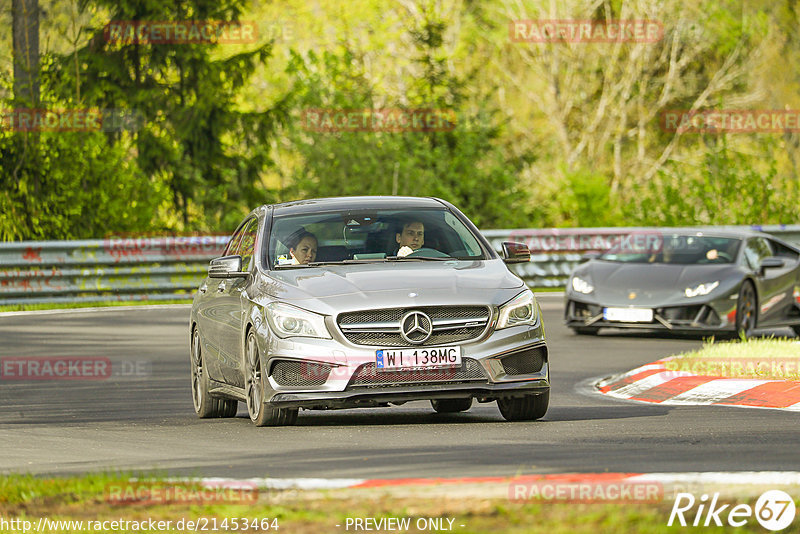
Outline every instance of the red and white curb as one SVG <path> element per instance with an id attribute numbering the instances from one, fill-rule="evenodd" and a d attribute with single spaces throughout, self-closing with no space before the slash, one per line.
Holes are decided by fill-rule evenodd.
<path id="1" fill-rule="evenodd" d="M 666 405 L 712 405 L 778 409 L 793 411 L 800 411 L 800 381 L 726 378 L 693 374 L 683 371 L 668 370 L 666 365 L 673 358 L 666 358 L 631 370 L 626 373 L 605 378 L 594 384 L 596 391 L 611 397 L 628 400 L 654 403 Z"/>
<path id="2" fill-rule="evenodd" d="M 628 482 L 632 483 L 655 482 L 667 485 L 693 484 L 698 485 L 781 486 L 800 486 L 800 472 L 790 471 L 756 471 L 752 472 L 621 473 L 570 473 L 503 476 L 436 478 L 365 479 L 347 478 L 324 479 L 320 478 L 253 478 L 243 479 L 221 478 L 177 478 L 167 479 L 173 482 L 190 482 L 216 488 L 223 487 L 254 487 L 270 490 L 321 490 L 416 486 L 460 485 L 489 484 L 514 484 L 538 482 L 595 484 Z"/>

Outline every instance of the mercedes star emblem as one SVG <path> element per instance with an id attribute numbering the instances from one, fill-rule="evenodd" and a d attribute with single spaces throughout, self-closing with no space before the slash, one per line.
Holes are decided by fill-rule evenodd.
<path id="1" fill-rule="evenodd" d="M 432 321 L 428 315 L 419 311 L 412 311 L 403 316 L 401 323 L 401 337 L 408 342 L 414 344 L 420 344 L 428 340 L 432 333 Z"/>

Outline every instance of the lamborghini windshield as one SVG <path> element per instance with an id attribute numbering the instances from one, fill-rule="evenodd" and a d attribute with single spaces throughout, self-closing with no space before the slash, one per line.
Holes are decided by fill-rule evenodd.
<path id="1" fill-rule="evenodd" d="M 355 210 L 329 211 L 312 214 L 275 216 L 268 242 L 268 264 L 274 268 L 312 266 L 316 265 L 400 261 L 421 261 L 474 260 L 487 259 L 478 239 L 453 213 L 445 209 L 400 209 L 396 210 Z"/>
<path id="2" fill-rule="evenodd" d="M 617 244 L 599 257 L 600 260 L 631 263 L 677 264 L 689 265 L 694 264 L 717 264 L 734 263 L 741 244 L 740 238 L 708 236 L 700 234 L 647 234 L 645 238 L 633 239 L 623 237 Z"/>

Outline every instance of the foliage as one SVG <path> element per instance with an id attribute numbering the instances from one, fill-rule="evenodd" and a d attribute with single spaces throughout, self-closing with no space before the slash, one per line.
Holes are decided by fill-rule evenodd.
<path id="1" fill-rule="evenodd" d="M 109 232 L 228 231 L 257 204 L 316 196 L 371 194 L 435 195 L 455 203 L 484 228 L 503 227 L 797 223 L 800 216 L 800 132 L 700 134 L 665 131 L 658 122 L 663 110 L 708 109 L 800 109 L 800 41 L 796 33 L 800 12 L 792 2 L 722 0 L 633 0 L 545 2 L 541 0 L 404 0 L 392 3 L 363 0 L 309 4 L 305 1 L 183 0 L 165 3 L 130 0 L 40 0 L 43 106 L 67 108 L 116 108 L 138 113 L 144 119 L 136 131 L 20 133 L 0 129 L 0 240 L 102 236 Z M 189 20 L 257 21 L 259 41 L 240 45 L 113 43 L 103 38 L 103 26 L 111 20 Z M 662 24 L 664 37 L 655 43 L 519 43 L 509 39 L 509 20 L 534 19 L 648 19 Z M 455 128 L 439 131 L 312 131 L 302 126 L 303 113 L 310 108 L 401 109 L 437 108 L 455 114 Z M 10 11 L 0 12 L 0 104 L 13 108 L 11 96 Z"/>

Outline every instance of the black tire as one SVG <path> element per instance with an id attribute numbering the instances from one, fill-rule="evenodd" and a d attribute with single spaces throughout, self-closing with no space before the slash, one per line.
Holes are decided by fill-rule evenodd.
<path id="1" fill-rule="evenodd" d="M 758 316 L 758 300 L 756 291 L 751 281 L 745 280 L 742 284 L 738 296 L 735 323 L 736 335 L 742 337 L 747 338 L 751 337 L 756 327 Z"/>
<path id="2" fill-rule="evenodd" d="M 252 422 L 257 426 L 287 426 L 295 424 L 298 414 L 298 408 L 277 408 L 264 403 L 265 382 L 266 378 L 261 369 L 261 359 L 259 355 L 254 331 L 250 331 L 247 338 L 245 360 L 245 375 L 246 393 L 248 413 Z"/>
<path id="3" fill-rule="evenodd" d="M 576 335 L 597 335 L 599 331 L 599 328 L 594 327 L 573 327 L 572 329 Z"/>
<path id="4" fill-rule="evenodd" d="M 444 399 L 432 400 L 430 401 L 433 409 L 438 413 L 454 413 L 467 411 L 471 408 L 472 402 L 472 398 L 467 398 L 465 399 Z"/>
<path id="5" fill-rule="evenodd" d="M 794 331 L 797 337 L 800 337 L 800 325 L 792 325 L 792 327 L 791 327 Z"/>
<path id="6" fill-rule="evenodd" d="M 549 404 L 549 391 L 536 395 L 527 395 L 523 397 L 506 399 L 498 399 L 497 403 L 502 416 L 508 421 L 530 421 L 539 419 L 543 417 L 547 411 Z"/>
<path id="7" fill-rule="evenodd" d="M 195 412 L 201 418 L 230 418 L 236 415 L 238 408 L 238 401 L 211 397 L 209 391 L 209 381 L 204 362 L 198 331 L 195 326 L 192 336 L 190 359 L 192 383 L 192 395 Z"/>

